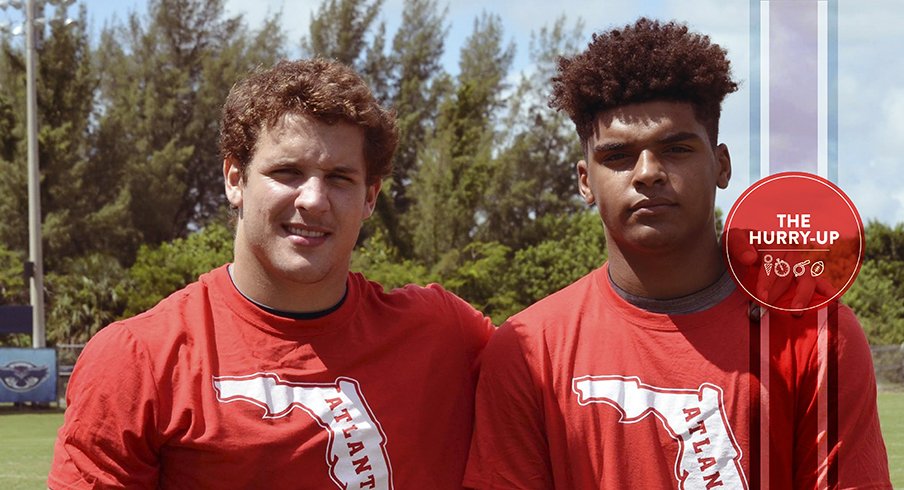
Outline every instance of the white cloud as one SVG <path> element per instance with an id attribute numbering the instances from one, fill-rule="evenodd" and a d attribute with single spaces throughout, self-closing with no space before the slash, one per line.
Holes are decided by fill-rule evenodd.
<path id="1" fill-rule="evenodd" d="M 857 206 L 864 220 L 875 219 L 891 224 L 904 222 L 904 174 L 901 170 L 904 151 L 904 89 L 899 88 L 904 72 L 904 66 L 898 61 L 904 38 L 899 26 L 904 22 L 904 12 L 899 1 L 876 0 L 866 1 L 844 0 L 839 3 L 839 184 L 849 195 Z"/>

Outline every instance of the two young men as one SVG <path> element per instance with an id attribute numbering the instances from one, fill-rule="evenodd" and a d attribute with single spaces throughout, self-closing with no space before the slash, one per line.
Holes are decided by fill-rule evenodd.
<path id="1" fill-rule="evenodd" d="M 205 488 L 459 488 L 474 419 L 475 359 L 493 330 L 486 318 L 438 286 L 405 288 L 388 294 L 347 267 L 362 221 L 371 214 L 398 138 L 392 116 L 379 107 L 358 77 L 338 64 L 318 60 L 281 64 L 237 84 L 226 101 L 222 132 L 226 195 L 238 212 L 234 263 L 211 272 L 146 313 L 103 329 L 86 347 L 70 383 L 66 420 L 58 439 L 49 483 L 52 488 L 130 487 Z M 596 36 L 586 52 L 561 62 L 552 103 L 574 119 L 587 156 L 578 166 L 581 196 L 599 207 L 609 246 L 608 264 L 508 321 L 494 336 L 484 353 L 477 393 L 477 419 L 465 484 L 477 488 L 743 488 L 747 487 L 810 488 L 835 477 L 844 486 L 887 486 L 887 466 L 876 416 L 874 382 L 865 340 L 848 309 L 840 308 L 839 364 L 848 381 L 840 387 L 838 408 L 820 404 L 824 360 L 818 356 L 816 314 L 794 319 L 772 315 L 771 383 L 763 386 L 751 370 L 752 333 L 761 327 L 748 321 L 748 304 L 724 273 L 713 221 L 714 189 L 727 185 L 731 170 L 727 147 L 717 144 L 720 103 L 735 88 L 723 50 L 680 26 L 641 20 L 634 26 Z M 833 440 L 819 423 L 819 414 L 836 408 L 842 412 Z M 758 408 L 764 396 L 770 400 L 769 440 L 763 443 Z"/>
<path id="2" fill-rule="evenodd" d="M 226 196 L 238 213 L 232 264 L 215 269 L 144 314 L 106 327 L 91 340 L 78 361 L 69 386 L 64 426 L 59 432 L 49 484 L 50 488 L 383 489 L 460 489 L 473 423 L 475 360 L 494 328 L 490 321 L 459 298 L 434 285 L 424 288 L 411 286 L 388 293 L 359 274 L 348 272 L 349 260 L 363 220 L 371 215 L 398 140 L 394 115 L 381 108 L 358 75 L 336 62 L 312 61 L 282 62 L 235 85 L 224 106 L 221 143 Z"/>
<path id="3" fill-rule="evenodd" d="M 511 318 L 494 334 L 483 354 L 477 394 L 477 419 L 465 484 L 476 489 L 772 488 L 890 488 L 885 450 L 878 423 L 874 374 L 865 336 L 850 310 L 835 303 L 824 317 L 815 311 L 799 317 L 770 313 L 760 322 L 750 320 L 748 300 L 726 274 L 714 225 L 714 191 L 728 185 L 732 166 L 727 146 L 717 143 L 721 100 L 736 89 L 724 50 L 681 25 L 640 19 L 636 24 L 595 36 L 585 52 L 560 60 L 551 103 L 574 120 L 586 158 L 577 164 L 580 192 L 587 204 L 596 204 L 605 227 L 609 259 L 601 268 Z M 830 322 L 837 322 L 838 384 L 826 375 L 828 360 L 820 344 Z M 769 347 L 758 353 L 761 335 L 768 331 Z"/>

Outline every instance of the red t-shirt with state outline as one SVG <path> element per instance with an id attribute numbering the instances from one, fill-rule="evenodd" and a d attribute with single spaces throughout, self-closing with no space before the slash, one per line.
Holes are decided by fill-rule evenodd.
<path id="1" fill-rule="evenodd" d="M 814 488 L 834 467 L 840 487 L 890 488 L 886 454 L 877 416 L 875 382 L 870 353 L 864 334 L 849 308 L 836 305 L 838 379 L 834 387 L 827 386 L 825 349 L 819 347 L 827 332 L 827 316 L 814 311 L 797 318 L 769 313 L 758 326 L 767 340 L 763 350 L 768 368 L 755 374 L 763 358 L 752 359 L 751 343 L 764 342 L 749 321 L 749 299 L 738 290 L 714 306 L 698 313 L 671 315 L 648 312 L 625 301 L 611 288 L 606 265 L 511 318 L 494 334 L 483 354 L 477 397 L 476 427 L 464 485 L 480 489 L 758 488 L 768 485 L 772 488 Z M 828 448 L 826 416 L 830 410 L 837 414 L 837 443 Z M 752 439 L 762 444 L 753 455 Z M 751 474 L 753 460 L 758 460 L 757 474 Z M 826 389 L 835 389 L 836 398 L 826 396 Z"/>
<path id="2" fill-rule="evenodd" d="M 147 312 L 103 329 L 90 341 L 76 364 L 68 390 L 66 418 L 56 443 L 49 485 L 52 489 L 112 487 L 144 488 L 393 489 L 415 488 L 460 489 L 472 426 L 477 357 L 493 330 L 491 322 L 464 301 L 436 285 L 425 287 L 410 286 L 388 292 L 356 273 L 349 274 L 347 298 L 336 311 L 315 320 L 295 320 L 269 314 L 243 297 L 233 286 L 225 266 L 207 274 Z"/>

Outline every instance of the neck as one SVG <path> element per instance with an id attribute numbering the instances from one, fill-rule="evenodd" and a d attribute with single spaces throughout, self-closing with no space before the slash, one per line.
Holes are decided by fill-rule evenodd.
<path id="1" fill-rule="evenodd" d="M 724 271 L 724 265 L 721 255 L 718 240 L 714 239 L 696 243 L 691 247 L 661 251 L 634 250 L 621 246 L 610 240 L 606 240 L 609 247 L 609 273 L 615 284 L 628 293 L 639 297 L 655 299 L 668 299 L 682 297 L 699 291 L 716 282 Z"/>
<path id="2" fill-rule="evenodd" d="M 232 279 L 235 285 L 243 295 L 255 302 L 275 310 L 292 313 L 304 313 L 317 312 L 329 309 L 341 301 L 346 292 L 348 276 L 348 270 L 343 274 L 331 274 L 321 280 L 314 282 L 303 282 L 295 280 L 290 276 L 285 277 L 277 272 L 269 272 L 259 263 L 246 261 L 236 250 L 235 260 L 231 267 Z"/>

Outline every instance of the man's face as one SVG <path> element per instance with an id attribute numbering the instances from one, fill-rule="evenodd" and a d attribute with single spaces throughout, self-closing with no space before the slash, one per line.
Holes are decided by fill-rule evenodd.
<path id="1" fill-rule="evenodd" d="M 655 101 L 625 106 L 599 113 L 594 123 L 594 134 L 587 140 L 586 160 L 577 164 L 580 192 L 588 204 L 596 203 L 605 226 L 608 240 L 624 252 L 659 253 L 696 245 L 714 237 L 714 200 L 716 187 L 725 188 L 730 177 L 730 158 L 725 144 L 713 148 L 704 126 L 696 119 L 692 106 L 687 103 Z"/>
<path id="2" fill-rule="evenodd" d="M 237 165 L 228 159 L 224 164 L 227 198 L 239 211 L 235 245 L 236 265 L 258 280 L 281 287 L 296 284 L 345 284 L 349 260 L 363 222 L 372 213 L 380 184 L 367 185 L 364 155 L 364 130 L 344 121 L 331 125 L 302 115 L 286 115 L 272 128 L 266 128 L 261 132 L 251 160 L 246 167 L 244 181 Z"/>

